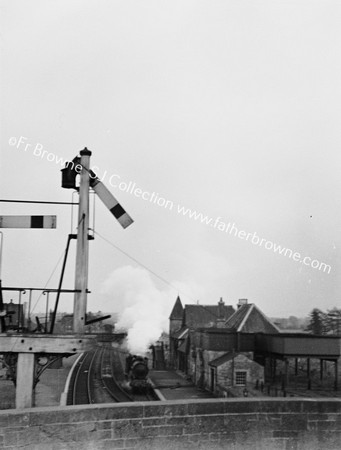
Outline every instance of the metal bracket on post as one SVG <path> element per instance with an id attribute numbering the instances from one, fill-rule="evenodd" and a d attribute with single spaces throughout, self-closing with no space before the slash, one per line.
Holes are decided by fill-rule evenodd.
<path id="1" fill-rule="evenodd" d="M 34 355 L 35 359 L 34 364 L 34 373 L 33 390 L 37 384 L 42 373 L 55 362 L 64 357 L 68 357 L 72 354 L 69 353 L 65 354 L 55 354 L 39 353 Z M 4 355 L 4 362 L 6 366 L 8 371 L 7 378 L 13 381 L 14 385 L 17 386 L 17 375 L 18 357 L 18 353 L 8 353 Z"/>
<path id="2" fill-rule="evenodd" d="M 7 368 L 7 371 L 6 378 L 12 380 L 15 386 L 16 384 L 17 363 L 18 357 L 18 353 L 4 353 L 3 358 L 4 363 Z"/>
<path id="3" fill-rule="evenodd" d="M 43 353 L 39 354 L 35 354 L 35 369 L 34 382 L 33 387 L 35 388 L 37 384 L 42 373 L 54 363 L 64 357 L 68 357 L 72 354 L 48 354 Z"/>

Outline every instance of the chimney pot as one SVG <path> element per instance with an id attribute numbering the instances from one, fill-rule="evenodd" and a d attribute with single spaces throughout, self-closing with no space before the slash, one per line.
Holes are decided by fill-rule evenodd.
<path id="1" fill-rule="evenodd" d="M 238 310 L 242 305 L 248 304 L 248 299 L 243 298 L 245 299 L 239 299 L 238 302 L 237 306 Z"/>

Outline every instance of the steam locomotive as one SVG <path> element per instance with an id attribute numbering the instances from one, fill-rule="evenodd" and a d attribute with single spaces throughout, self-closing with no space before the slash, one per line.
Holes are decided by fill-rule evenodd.
<path id="1" fill-rule="evenodd" d="M 134 355 L 129 354 L 126 359 L 126 373 L 130 387 L 133 393 L 146 393 L 152 388 L 147 378 L 149 372 L 148 365 L 148 358 L 140 356 Z"/>

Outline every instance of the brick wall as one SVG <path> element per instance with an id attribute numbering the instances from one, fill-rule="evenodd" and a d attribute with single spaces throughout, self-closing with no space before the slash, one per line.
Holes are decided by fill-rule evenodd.
<path id="1" fill-rule="evenodd" d="M 44 450 L 49 447 L 54 450 L 69 449 L 95 450 L 107 449 L 184 450 L 213 450 L 224 449 L 243 450 L 247 449 L 272 450 L 282 449 L 331 450 L 340 448 L 341 436 L 341 401 L 336 399 L 283 399 L 279 400 L 273 399 L 210 399 L 200 400 L 138 403 L 129 405 L 118 404 L 62 407 L 56 408 L 38 408 L 23 410 L 10 410 L 0 411 L 0 449 Z"/>

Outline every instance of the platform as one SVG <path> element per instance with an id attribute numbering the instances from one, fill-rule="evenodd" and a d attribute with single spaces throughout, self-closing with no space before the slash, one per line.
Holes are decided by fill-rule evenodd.
<path id="1" fill-rule="evenodd" d="M 149 377 L 153 384 L 155 389 L 161 393 L 165 400 L 199 399 L 213 398 L 212 394 L 204 390 L 200 389 L 178 372 L 169 370 L 151 370 L 149 373 Z"/>

